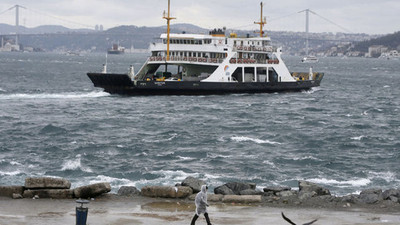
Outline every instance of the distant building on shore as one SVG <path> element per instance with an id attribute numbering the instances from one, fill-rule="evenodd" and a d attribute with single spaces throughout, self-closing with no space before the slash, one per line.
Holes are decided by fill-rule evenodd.
<path id="1" fill-rule="evenodd" d="M 16 51 L 20 51 L 20 46 L 12 43 L 11 41 L 3 39 L 5 38 L 3 37 L 2 36 L 1 41 L 0 52 L 7 52 Z"/>
<path id="2" fill-rule="evenodd" d="M 373 45 L 368 48 L 368 52 L 367 57 L 373 57 L 377 58 L 378 57 L 383 53 L 388 51 L 388 48 L 382 45 Z"/>

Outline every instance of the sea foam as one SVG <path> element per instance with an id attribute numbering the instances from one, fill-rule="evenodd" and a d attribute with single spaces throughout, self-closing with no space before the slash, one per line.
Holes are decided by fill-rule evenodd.
<path id="1" fill-rule="evenodd" d="M 239 137 L 235 136 L 236 137 L 231 137 L 230 139 L 237 142 L 249 142 L 247 141 L 253 142 L 259 144 L 275 144 L 279 145 L 282 143 L 267 140 L 263 140 L 249 137 L 245 137 L 243 136 Z"/>
<path id="2" fill-rule="evenodd" d="M 83 167 L 81 163 L 81 156 L 82 155 L 78 154 L 75 159 L 65 161 L 62 166 L 61 171 L 72 170 L 80 170 L 86 172 L 92 172 L 92 170 L 88 167 Z"/>
<path id="3" fill-rule="evenodd" d="M 49 93 L 29 94 L 22 93 L 16 94 L 0 95 L 0 99 L 8 100 L 19 99 L 73 99 L 92 98 L 96 98 L 101 97 L 110 96 L 110 94 L 105 92 L 99 92 L 95 91 L 97 92 L 76 92 L 56 93 Z"/>
<path id="4" fill-rule="evenodd" d="M 336 186 L 341 187 L 350 187 L 348 186 L 354 187 L 358 187 L 365 186 L 371 183 L 371 180 L 369 179 L 364 178 L 351 180 L 345 181 L 340 181 L 332 179 L 320 178 L 316 178 L 312 179 L 307 179 L 307 181 L 308 181 L 319 184 L 324 184 Z"/>

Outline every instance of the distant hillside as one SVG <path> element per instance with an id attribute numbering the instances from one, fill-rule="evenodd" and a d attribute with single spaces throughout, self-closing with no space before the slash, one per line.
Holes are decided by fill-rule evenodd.
<path id="1" fill-rule="evenodd" d="M 382 45 L 387 47 L 391 49 L 398 49 L 400 46 L 400 31 L 393 34 L 390 34 L 379 38 L 373 39 L 366 41 L 361 42 L 355 45 L 354 50 L 364 52 L 368 52 L 368 48 L 373 45 Z"/>
<path id="2" fill-rule="evenodd" d="M 83 30 L 73 30 L 60 26 L 44 26 L 33 28 L 20 27 L 21 34 L 19 41 L 23 46 L 27 46 L 42 49 L 46 51 L 89 51 L 104 52 L 114 44 L 118 43 L 122 46 L 129 49 L 132 45 L 136 49 L 147 49 L 151 43 L 157 42 L 161 34 L 166 32 L 166 26 L 152 27 L 140 27 L 132 25 L 128 26 L 121 26 L 112 28 L 105 31 Z M 310 40 L 309 44 L 311 52 L 316 52 L 341 43 L 346 43 L 357 42 L 371 39 L 372 36 L 364 34 L 324 33 L 309 33 Z M 285 53 L 295 55 L 305 55 L 305 38 L 306 36 L 304 32 L 292 32 L 266 31 L 267 35 L 272 38 L 273 45 L 282 46 Z M 208 34 L 209 30 L 190 24 L 173 24 L 171 27 L 171 33 L 183 33 L 181 32 L 200 34 Z M 15 27 L 4 24 L 0 24 L 0 34 L 11 34 L 15 33 Z M 256 35 L 255 31 L 256 26 L 254 30 L 234 30 L 228 29 L 226 33 L 236 32 L 239 36 Z M 14 39 L 13 35 L 5 38 Z"/>
<path id="3" fill-rule="evenodd" d="M 70 29 L 62 26 L 56 25 L 45 25 L 36 27 L 32 28 L 29 28 L 22 26 L 19 27 L 19 33 L 22 34 L 38 34 L 53 33 L 57 33 L 78 32 L 94 32 L 94 30 L 88 29 Z M 16 27 L 12 25 L 4 24 L 0 24 L 0 35 L 11 34 L 16 33 Z"/>

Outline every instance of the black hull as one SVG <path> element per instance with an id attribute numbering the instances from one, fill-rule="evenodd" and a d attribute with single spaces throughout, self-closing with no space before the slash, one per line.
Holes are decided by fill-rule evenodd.
<path id="1" fill-rule="evenodd" d="M 244 93 L 263 93 L 286 92 L 293 92 L 305 90 L 309 90 L 310 88 L 319 86 L 322 78 L 324 74 L 319 73 L 319 79 L 312 81 L 282 82 L 271 83 L 269 82 L 236 83 L 220 82 L 172 81 L 132 81 L 127 74 L 114 74 L 92 73 L 87 74 L 92 81 L 95 87 L 101 87 L 107 92 L 112 94 L 131 95 L 210 95 L 221 94 Z"/>

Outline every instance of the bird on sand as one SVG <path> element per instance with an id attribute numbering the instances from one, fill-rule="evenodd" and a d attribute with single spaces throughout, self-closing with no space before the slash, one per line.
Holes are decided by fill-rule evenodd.
<path id="1" fill-rule="evenodd" d="M 284 212 L 280 213 L 282 214 L 283 219 L 287 221 L 289 223 L 293 225 L 295 225 L 297 224 L 293 222 L 282 213 Z M 314 220 L 310 222 L 306 223 L 302 224 L 304 225 L 310 225 L 317 221 L 317 219 Z"/>

